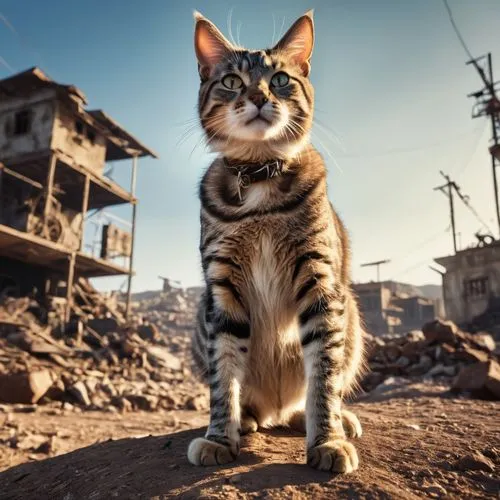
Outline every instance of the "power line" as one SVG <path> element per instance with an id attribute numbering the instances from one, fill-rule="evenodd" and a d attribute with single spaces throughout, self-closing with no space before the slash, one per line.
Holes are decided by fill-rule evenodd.
<path id="1" fill-rule="evenodd" d="M 391 258 L 392 262 L 402 260 L 407 258 L 414 253 L 419 250 L 443 236 L 443 234 L 449 232 L 452 226 L 448 225 L 445 229 L 431 235 L 415 245 L 412 245 L 406 252 L 402 253 L 395 258 Z"/>
<path id="2" fill-rule="evenodd" d="M 4 66 L 6 68 L 13 73 L 15 72 L 15 70 L 1 55 L 0 57 L 0 65 Z"/>
<path id="3" fill-rule="evenodd" d="M 31 53 L 37 59 L 41 66 L 44 66 L 42 58 L 39 52 L 35 50 L 31 44 L 26 37 L 22 36 L 20 32 L 16 29 L 11 21 L 0 11 L 0 23 L 4 24 L 9 31 L 16 37 L 18 42 L 23 48 Z M 14 71 L 9 64 L 9 69 L 14 72 Z"/>
<path id="4" fill-rule="evenodd" d="M 466 163 L 464 163 L 463 167 L 458 171 L 455 174 L 459 179 L 470 165 L 476 153 L 482 138 L 487 126 L 488 122 L 485 121 L 484 124 L 483 128 L 481 129 L 481 133 L 479 134 L 475 143 L 475 145 L 471 155 Z"/>
<path id="5" fill-rule="evenodd" d="M 471 131 L 467 132 L 458 134 L 441 141 L 431 143 L 418 146 L 408 147 L 393 148 L 385 150 L 371 152 L 366 154 L 335 154 L 336 158 L 343 159 L 354 159 L 371 158 L 388 156 L 396 154 L 403 154 L 417 152 L 437 147 L 454 141 L 460 138 L 471 135 Z M 472 132 L 476 131 L 477 128 L 473 128 Z"/>
<path id="6" fill-rule="evenodd" d="M 443 2 L 448 13 L 449 18 L 453 28 L 462 46 L 469 57 L 470 59 L 474 59 L 469 49 L 458 28 L 454 20 L 453 14 L 447 0 L 443 0 Z"/>

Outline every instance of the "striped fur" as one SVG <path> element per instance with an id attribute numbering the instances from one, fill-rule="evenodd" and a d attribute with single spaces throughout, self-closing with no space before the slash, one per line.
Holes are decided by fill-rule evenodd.
<path id="1" fill-rule="evenodd" d="M 210 423 L 205 437 L 193 440 L 188 451 L 189 460 L 195 464 L 222 464 L 235 459 L 239 452 L 239 435 L 262 427 L 282 425 L 305 428 L 307 437 L 308 464 L 319 469 L 348 473 L 358 467 L 356 448 L 345 438 L 360 436 L 361 428 L 356 416 L 342 409 L 342 399 L 355 385 L 362 362 L 362 330 L 356 301 L 351 290 L 348 234 L 327 197 L 326 170 L 322 158 L 308 142 L 313 110 L 313 92 L 308 76 L 310 52 L 304 60 L 291 56 L 287 46 L 297 42 L 297 30 L 302 41 L 312 29 L 312 15 L 307 14 L 296 22 L 274 49 L 266 51 L 248 51 L 231 48 L 214 67 L 204 68 L 207 59 L 197 51 L 202 79 L 199 104 L 201 121 L 209 137 L 214 135 L 209 123 L 211 113 L 227 117 L 239 106 L 249 107 L 248 99 L 242 91 L 230 99 L 217 83 L 224 74 L 238 68 L 247 89 L 256 84 L 265 87 L 269 103 L 280 102 L 273 109 L 285 109 L 286 122 L 300 119 L 301 126 L 292 134 L 267 132 L 257 141 L 249 139 L 259 131 L 228 131 L 223 128 L 212 146 L 223 154 L 212 163 L 200 183 L 201 219 L 200 250 L 206 288 L 199 308 L 197 329 L 193 340 L 193 356 L 210 386 Z M 239 198 L 236 177 L 230 173 L 221 156 L 242 161 L 262 161 L 283 157 L 287 162 L 283 175 L 249 185 Z M 261 82 L 278 70 L 293 76 L 287 88 L 278 93 Z M 197 26 L 208 21 L 198 15 Z M 276 123 L 280 124 L 284 116 L 276 116 Z"/>

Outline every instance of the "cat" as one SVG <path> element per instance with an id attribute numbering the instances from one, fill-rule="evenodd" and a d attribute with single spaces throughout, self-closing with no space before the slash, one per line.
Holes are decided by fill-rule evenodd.
<path id="1" fill-rule="evenodd" d="M 232 45 L 211 21 L 196 12 L 194 42 L 200 80 L 198 111 L 208 144 L 219 155 L 204 174 L 199 187 L 201 231 L 200 248 L 205 287 L 198 313 L 192 352 L 210 387 L 210 421 L 205 437 L 193 439 L 188 448 L 188 460 L 195 465 L 225 464 L 236 459 L 240 450 L 240 435 L 278 425 L 286 425 L 306 432 L 307 463 L 316 469 L 345 473 L 357 470 L 359 461 L 355 447 L 347 438 L 360 437 L 362 430 L 357 416 L 341 407 L 343 397 L 354 387 L 363 363 L 363 329 L 356 300 L 351 289 L 349 240 L 345 227 L 328 200 L 325 165 L 320 155 L 310 143 L 314 98 L 313 88 L 309 78 L 314 40 L 313 15 L 311 11 L 298 18 L 273 49 L 249 50 Z"/>

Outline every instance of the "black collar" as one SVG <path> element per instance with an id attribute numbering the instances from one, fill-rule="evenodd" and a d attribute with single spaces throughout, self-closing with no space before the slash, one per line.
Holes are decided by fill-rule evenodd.
<path id="1" fill-rule="evenodd" d="M 282 174 L 286 164 L 285 160 L 279 159 L 274 160 L 264 163 L 248 163 L 230 162 L 228 159 L 224 158 L 224 164 L 229 172 L 238 177 L 238 183 L 240 188 L 246 188 L 250 186 L 250 184 L 267 180 Z"/>

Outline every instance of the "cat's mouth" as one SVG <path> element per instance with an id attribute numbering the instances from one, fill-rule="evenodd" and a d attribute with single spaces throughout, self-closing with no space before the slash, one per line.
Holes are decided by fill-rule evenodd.
<path id="1" fill-rule="evenodd" d="M 248 125 L 257 121 L 261 121 L 267 124 L 271 125 L 271 121 L 266 118 L 259 113 L 260 114 L 258 114 L 246 122 L 245 125 Z"/>

